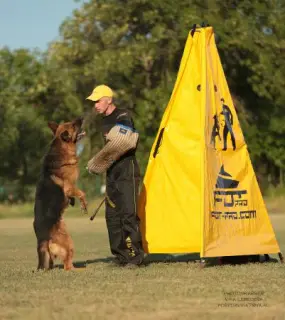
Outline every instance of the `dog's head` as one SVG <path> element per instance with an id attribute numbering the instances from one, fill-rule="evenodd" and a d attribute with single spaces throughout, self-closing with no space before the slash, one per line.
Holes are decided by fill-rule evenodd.
<path id="1" fill-rule="evenodd" d="M 64 142 L 69 143 L 76 143 L 79 135 L 82 134 L 81 129 L 83 121 L 83 118 L 80 117 L 71 122 L 67 122 L 60 124 L 58 124 L 54 122 L 48 122 L 48 125 L 50 129 L 51 129 L 53 133 L 55 138 L 59 139 Z"/>

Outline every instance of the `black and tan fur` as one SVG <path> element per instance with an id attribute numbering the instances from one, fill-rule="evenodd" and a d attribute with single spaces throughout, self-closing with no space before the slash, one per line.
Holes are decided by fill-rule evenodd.
<path id="1" fill-rule="evenodd" d="M 87 213 L 87 205 L 84 192 L 78 189 L 75 185 L 79 175 L 78 160 L 76 154 L 76 143 L 80 134 L 82 123 L 81 118 L 71 122 L 67 122 L 59 125 L 53 122 L 48 124 L 54 135 L 52 142 L 43 162 L 43 166 L 37 186 L 35 195 L 34 218 L 33 226 L 37 239 L 38 269 L 43 269 L 47 270 L 53 268 L 54 261 L 56 257 L 61 258 L 65 270 L 73 269 L 72 258 L 73 260 L 74 247 L 72 239 L 67 231 L 63 216 L 64 211 L 69 204 L 74 204 L 74 197 L 78 198 L 81 204 L 82 209 Z"/>

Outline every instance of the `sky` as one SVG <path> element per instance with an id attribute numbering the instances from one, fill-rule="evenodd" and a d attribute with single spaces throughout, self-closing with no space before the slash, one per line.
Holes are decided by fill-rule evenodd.
<path id="1" fill-rule="evenodd" d="M 8 46 L 12 50 L 25 47 L 23 48 L 33 49 L 37 48 L 43 51 L 47 49 L 49 43 L 59 37 L 59 27 L 66 17 L 71 16 L 73 10 L 81 6 L 81 4 L 77 3 L 73 0 L 0 0 L 0 47 Z"/>

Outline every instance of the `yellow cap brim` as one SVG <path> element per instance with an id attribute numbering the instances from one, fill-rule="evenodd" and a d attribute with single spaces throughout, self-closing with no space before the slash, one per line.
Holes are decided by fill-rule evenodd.
<path id="1" fill-rule="evenodd" d="M 94 101 L 94 102 L 99 100 L 101 97 L 99 97 L 99 96 L 95 94 L 92 94 L 85 99 L 89 100 Z"/>

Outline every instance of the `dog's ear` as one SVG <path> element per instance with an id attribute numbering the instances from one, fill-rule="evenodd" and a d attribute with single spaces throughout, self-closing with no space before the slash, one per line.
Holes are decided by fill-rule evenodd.
<path id="1" fill-rule="evenodd" d="M 58 124 L 52 121 L 51 121 L 47 123 L 49 124 L 48 125 L 49 127 L 52 131 L 55 136 L 56 131 L 58 127 Z"/>
<path id="2" fill-rule="evenodd" d="M 84 119 L 83 117 L 79 117 L 73 121 L 73 124 L 77 126 L 77 127 L 81 127 Z"/>
<path id="3" fill-rule="evenodd" d="M 73 139 L 72 138 L 67 130 L 64 131 L 60 134 L 62 135 L 60 135 L 63 141 L 69 142 Z"/>

